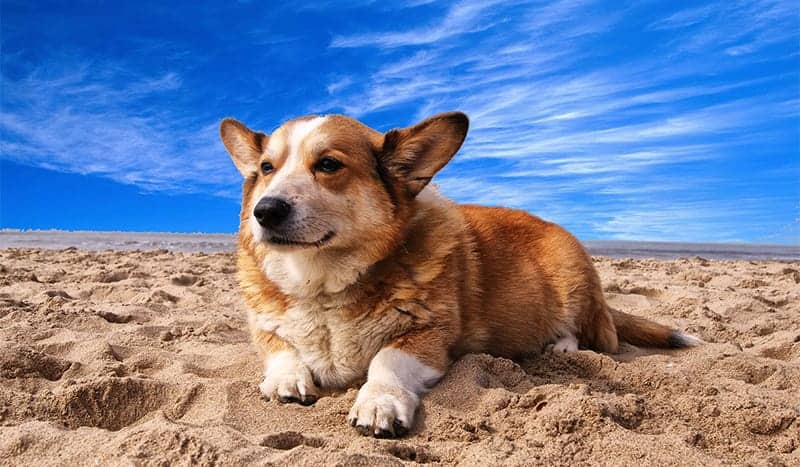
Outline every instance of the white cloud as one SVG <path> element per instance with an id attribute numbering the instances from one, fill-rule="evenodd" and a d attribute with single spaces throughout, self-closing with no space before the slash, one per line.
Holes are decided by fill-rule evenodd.
<path id="1" fill-rule="evenodd" d="M 649 7 L 631 3 L 610 11 L 602 2 L 568 0 L 496 6 L 486 9 L 468 9 L 454 18 L 454 6 L 443 21 L 412 31 L 383 30 L 334 37 L 330 47 L 379 48 L 386 58 L 373 72 L 353 76 L 352 84 L 327 101 L 313 104 L 314 111 L 337 109 L 368 120 L 379 111 L 411 107 L 407 121 L 391 122 L 399 127 L 439 111 L 461 109 L 471 115 L 471 132 L 461 152 L 438 180 L 444 192 L 462 201 L 525 207 L 612 237 L 660 239 L 702 237 L 729 240 L 739 238 L 724 225 L 741 216 L 734 206 L 724 205 L 719 193 L 697 190 L 691 181 L 705 180 L 724 191 L 732 178 L 697 172 L 688 180 L 660 181 L 665 175 L 721 165 L 740 147 L 770 138 L 772 129 L 762 123 L 797 118 L 800 106 L 790 90 L 797 74 L 740 74 L 745 62 L 730 61 L 724 54 L 751 54 L 756 64 L 765 59 L 755 53 L 765 45 L 796 40 L 799 32 L 785 23 L 794 17 L 787 9 L 788 3 L 769 1 L 718 2 L 670 12 L 663 18 L 642 26 L 642 33 L 669 35 L 670 43 L 630 58 L 609 56 L 595 36 L 610 31 L 635 9 Z M 604 222 L 590 223 L 585 219 L 604 218 L 601 214 L 583 211 L 569 202 L 570 197 L 588 198 L 607 209 Z M 652 212 L 633 209 L 643 198 L 652 204 Z M 472 164 L 483 167 L 484 176 L 470 176 Z M 635 40 L 637 32 L 628 30 L 628 40 Z"/>
<path id="2" fill-rule="evenodd" d="M 344 89 L 353 84 L 353 80 L 350 76 L 345 76 L 341 78 L 329 84 L 328 84 L 326 88 L 329 94 L 334 94 Z"/>
<path id="3" fill-rule="evenodd" d="M 654 29 L 666 29 L 679 32 L 672 44 L 683 51 L 698 53 L 707 53 L 711 50 L 719 49 L 730 55 L 741 55 L 755 52 L 769 45 L 795 38 L 797 34 L 798 9 L 796 2 L 784 0 L 739 0 L 735 1 L 721 0 L 701 7 L 682 10 L 665 19 L 657 21 L 650 26 Z"/>
<path id="4" fill-rule="evenodd" d="M 145 100 L 177 93 L 181 87 L 181 78 L 174 72 L 153 77 L 133 76 L 117 63 L 100 64 L 68 61 L 57 68 L 37 69 L 21 79 L 13 80 L 3 75 L 4 99 L 0 120 L 2 132 L 3 157 L 30 165 L 82 174 L 98 174 L 119 182 L 138 186 L 144 189 L 177 193 L 197 192 L 211 187 L 236 186 L 238 178 L 218 141 L 216 123 L 199 121 L 167 111 L 151 111 Z"/>
<path id="5" fill-rule="evenodd" d="M 492 23 L 484 21 L 483 12 L 500 2 L 497 0 L 464 0 L 457 3 L 450 8 L 441 22 L 401 32 L 385 32 L 345 36 L 335 36 L 329 45 L 334 48 L 375 47 L 392 48 L 428 44 L 434 43 L 457 35 L 484 30 L 490 27 Z"/>

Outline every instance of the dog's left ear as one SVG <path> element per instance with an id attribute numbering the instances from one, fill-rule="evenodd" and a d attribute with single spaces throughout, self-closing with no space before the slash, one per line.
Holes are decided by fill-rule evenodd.
<path id="1" fill-rule="evenodd" d="M 246 178 L 258 171 L 258 163 L 268 139 L 267 135 L 263 133 L 251 130 L 239 121 L 231 118 L 225 118 L 220 125 L 220 135 L 224 145 L 229 153 L 234 164 L 240 173 Z"/>
<path id="2" fill-rule="evenodd" d="M 436 115 L 408 128 L 391 130 L 385 135 L 380 161 L 392 175 L 404 182 L 410 195 L 414 197 L 428 184 L 433 176 L 448 163 L 462 145 L 468 131 L 469 121 L 467 116 L 460 112 L 449 112 Z"/>

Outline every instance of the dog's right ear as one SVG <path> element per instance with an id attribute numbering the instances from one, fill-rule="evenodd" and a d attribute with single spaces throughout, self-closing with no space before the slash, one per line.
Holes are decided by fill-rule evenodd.
<path id="1" fill-rule="evenodd" d="M 252 131 L 239 121 L 231 118 L 225 118 L 220 125 L 220 134 L 223 143 L 230 155 L 233 162 L 240 173 L 246 178 L 258 172 L 258 163 L 269 137 L 264 133 Z"/>

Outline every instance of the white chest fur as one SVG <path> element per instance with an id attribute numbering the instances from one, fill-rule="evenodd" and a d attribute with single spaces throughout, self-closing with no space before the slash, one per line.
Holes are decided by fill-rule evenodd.
<path id="1" fill-rule="evenodd" d="M 325 305 L 316 300 L 310 299 L 294 304 L 282 313 L 258 313 L 250 312 L 250 324 L 262 330 L 276 334 L 296 349 L 301 359 L 310 370 L 318 384 L 324 387 L 344 387 L 365 376 L 371 359 L 386 345 L 391 338 L 399 334 L 409 323 L 408 318 L 391 310 L 376 312 L 372 310 L 361 314 L 352 314 L 347 306 Z"/>
<path id="2" fill-rule="evenodd" d="M 280 287 L 282 291 L 288 295 L 298 297 L 309 297 L 321 294 L 334 294 L 340 292 L 356 281 L 361 274 L 367 269 L 369 265 L 355 256 L 341 257 L 330 257 L 322 252 L 310 251 L 312 252 L 299 251 L 290 253 L 270 254 L 265 258 L 262 268 L 266 276 Z"/>

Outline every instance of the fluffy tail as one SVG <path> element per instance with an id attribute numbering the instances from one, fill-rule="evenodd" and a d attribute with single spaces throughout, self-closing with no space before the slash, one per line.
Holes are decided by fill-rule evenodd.
<path id="1" fill-rule="evenodd" d="M 637 346 L 649 347 L 676 348 L 692 347 L 701 344 L 702 340 L 698 338 L 647 319 L 622 312 L 609 307 L 609 311 L 613 319 L 617 331 L 618 339 Z"/>

